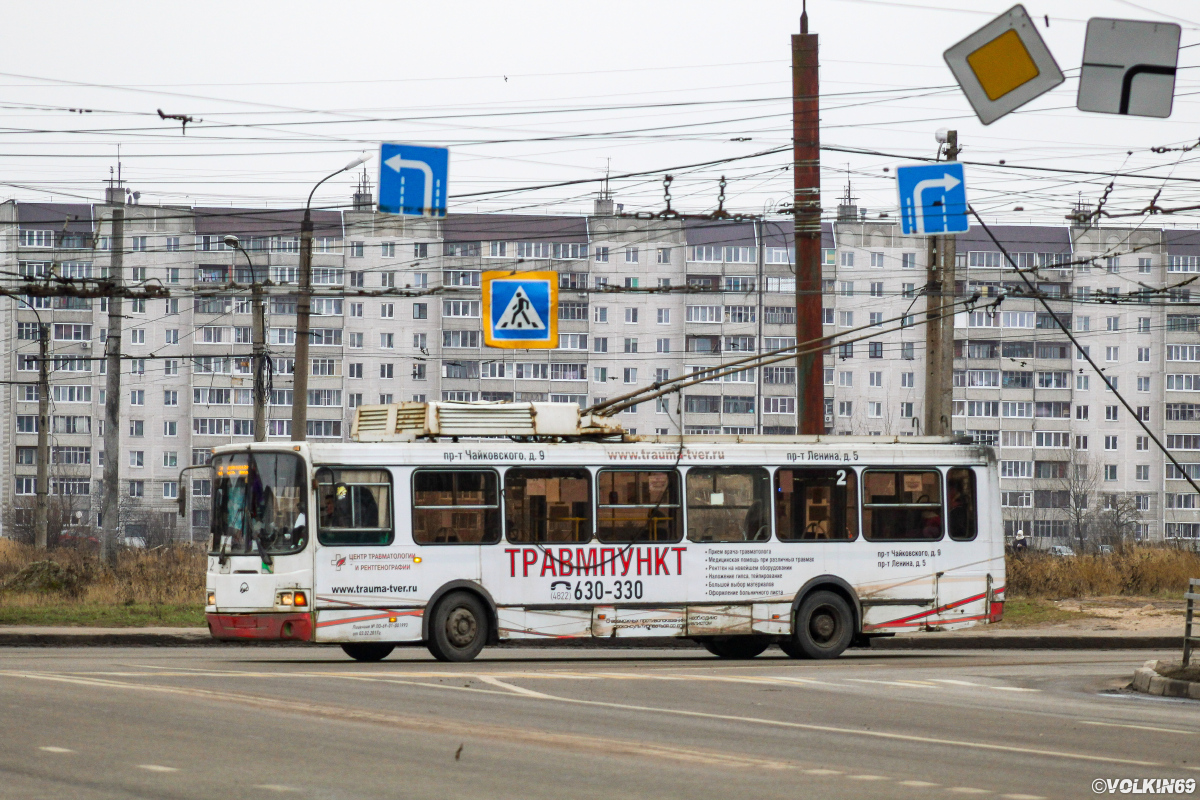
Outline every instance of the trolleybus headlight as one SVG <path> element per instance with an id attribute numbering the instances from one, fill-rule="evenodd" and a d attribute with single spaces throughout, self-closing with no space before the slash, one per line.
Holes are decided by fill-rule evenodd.
<path id="1" fill-rule="evenodd" d="M 422 557 L 418 556 L 414 556 L 413 561 L 415 563 L 421 563 L 422 561 Z"/>
<path id="2" fill-rule="evenodd" d="M 207 606 L 216 606 L 216 596 L 215 591 L 209 590 L 207 593 Z"/>
<path id="3" fill-rule="evenodd" d="M 277 597 L 276 604 L 282 606 L 291 606 L 300 607 L 307 606 L 307 593 L 304 591 L 286 591 L 277 593 Z"/>

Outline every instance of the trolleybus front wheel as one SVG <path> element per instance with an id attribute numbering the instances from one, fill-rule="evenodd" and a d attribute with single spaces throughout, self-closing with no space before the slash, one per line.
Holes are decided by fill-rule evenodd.
<path id="1" fill-rule="evenodd" d="M 488 638 L 489 617 L 482 602 L 472 593 L 459 591 L 450 593 L 440 601 L 430 622 L 428 648 L 435 658 L 442 661 L 463 662 L 473 660 L 482 649 Z"/>
<path id="2" fill-rule="evenodd" d="M 770 643 L 768 639 L 752 636 L 736 636 L 728 638 L 702 640 L 702 645 L 712 654 L 724 659 L 748 659 L 756 657 L 766 650 Z"/>
<path id="3" fill-rule="evenodd" d="M 796 614 L 793 636 L 779 644 L 785 653 L 794 658 L 828 659 L 838 657 L 850 644 L 854 635 L 853 624 L 853 613 L 844 598 L 831 591 L 815 591 L 805 598 Z"/>
<path id="4" fill-rule="evenodd" d="M 341 645 L 345 653 L 356 661 L 363 662 L 377 662 L 383 660 L 393 651 L 395 646 L 388 643 L 368 642 L 366 643 L 347 643 Z"/>

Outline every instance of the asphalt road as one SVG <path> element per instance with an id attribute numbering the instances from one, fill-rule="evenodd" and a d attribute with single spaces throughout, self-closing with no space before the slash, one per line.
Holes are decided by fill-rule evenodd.
<path id="1" fill-rule="evenodd" d="M 1200 778 L 1200 703 L 1124 693 L 1134 668 L 1153 655 L 1142 651 L 855 652 L 832 662 L 792 661 L 774 649 L 753 661 L 721 661 L 700 651 L 488 650 L 473 664 L 435 663 L 424 650 L 404 649 L 379 664 L 355 664 L 334 648 L 7 648 L 0 651 L 0 798 L 455 798 L 861 798 L 1063 798 L 1092 796 L 1096 778 Z"/>

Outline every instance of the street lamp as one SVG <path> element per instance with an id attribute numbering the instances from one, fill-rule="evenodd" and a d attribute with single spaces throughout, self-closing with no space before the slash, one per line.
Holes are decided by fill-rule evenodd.
<path id="1" fill-rule="evenodd" d="M 308 354 L 310 331 L 309 324 L 312 264 L 312 246 L 313 224 L 311 216 L 311 202 L 316 190 L 329 179 L 363 164 L 372 157 L 364 153 L 342 168 L 326 176 L 313 187 L 308 197 L 301 226 L 299 290 L 297 300 L 297 315 L 294 370 L 291 441 L 302 441 L 306 440 L 307 412 L 307 393 L 309 370 Z"/>
<path id="2" fill-rule="evenodd" d="M 265 334 L 265 311 L 262 290 L 262 284 L 249 254 L 241 245 L 237 236 L 226 235 L 223 239 L 225 246 L 240 251 L 245 257 L 250 268 L 252 299 L 252 323 L 254 422 L 254 441 L 263 442 L 266 438 L 266 412 L 267 396 L 266 381 L 268 366 L 266 359 Z"/>

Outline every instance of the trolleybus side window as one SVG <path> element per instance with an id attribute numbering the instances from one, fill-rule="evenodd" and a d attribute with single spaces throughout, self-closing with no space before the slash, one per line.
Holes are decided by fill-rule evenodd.
<path id="1" fill-rule="evenodd" d="M 757 542 L 770 540 L 770 526 L 767 507 L 769 490 L 769 475 L 765 469 L 754 467 L 693 468 L 689 469 L 686 476 L 687 522 L 689 540 L 697 542 Z"/>
<path id="2" fill-rule="evenodd" d="M 319 515 L 318 540 L 325 545 L 388 545 L 393 541 L 394 531 L 391 509 L 391 475 L 386 469 L 335 468 L 323 467 L 316 472 L 318 493 Z"/>
<path id="3" fill-rule="evenodd" d="M 491 470 L 417 470 L 413 473 L 412 534 L 416 544 L 489 544 L 499 542 L 501 537 L 497 474 Z"/>
<path id="4" fill-rule="evenodd" d="M 585 468 L 511 468 L 504 475 L 504 498 L 508 541 L 525 543 L 544 542 L 576 543 L 591 541 L 592 535 L 591 475 Z"/>
<path id="5" fill-rule="evenodd" d="M 679 477 L 675 470 L 603 470 L 598 475 L 598 504 L 597 537 L 602 542 L 676 542 L 681 539 L 680 526 Z"/>
<path id="6" fill-rule="evenodd" d="M 976 478 L 974 471 L 968 468 L 957 468 L 949 470 L 947 477 L 948 522 L 950 538 L 954 540 L 967 541 L 975 539 L 978 532 L 978 524 Z"/>
<path id="7" fill-rule="evenodd" d="M 942 517 L 941 474 L 934 470 L 867 470 L 864 474 L 863 520 L 867 538 L 871 540 L 939 540 L 942 536 Z"/>
<path id="8" fill-rule="evenodd" d="M 853 469 L 778 469 L 775 478 L 776 499 L 775 503 L 776 535 L 782 541 L 851 541 L 856 539 L 858 530 L 857 477 Z"/>

